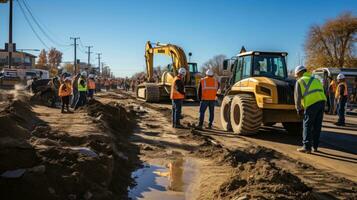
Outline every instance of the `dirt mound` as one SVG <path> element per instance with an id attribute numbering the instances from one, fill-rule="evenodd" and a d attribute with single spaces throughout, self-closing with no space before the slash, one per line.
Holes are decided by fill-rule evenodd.
<path id="1" fill-rule="evenodd" d="M 16 178 L 0 177 L 0 196 L 5 199 L 124 199 L 127 193 L 127 188 L 132 182 L 130 175 L 132 170 L 136 165 L 136 150 L 128 141 L 131 125 L 131 120 L 123 107 L 114 104 L 106 105 L 96 101 L 91 101 L 85 109 L 98 127 L 98 133 L 80 135 L 76 137 L 65 132 L 54 131 L 46 124 L 38 120 L 28 104 L 21 101 L 14 101 L 0 111 L 0 159 L 7 162 L 0 162 L 0 175 L 15 173 Z"/>
<path id="2" fill-rule="evenodd" d="M 86 107 L 87 111 L 89 115 L 96 118 L 96 120 L 101 121 L 105 126 L 105 127 L 110 129 L 116 132 L 119 132 L 123 134 L 126 134 L 133 126 L 126 110 L 126 109 L 119 104 L 114 102 L 112 102 L 108 104 L 103 104 L 98 101 L 94 100 L 91 100 Z"/>
<path id="3" fill-rule="evenodd" d="M 314 199 L 311 192 L 311 189 L 306 186 L 299 178 L 285 171 L 278 168 L 267 160 L 262 159 L 255 162 L 248 162 L 238 166 L 231 178 L 221 185 L 219 189 L 215 194 L 217 199 L 231 199 L 234 197 L 240 197 L 245 196 L 251 199 Z"/>

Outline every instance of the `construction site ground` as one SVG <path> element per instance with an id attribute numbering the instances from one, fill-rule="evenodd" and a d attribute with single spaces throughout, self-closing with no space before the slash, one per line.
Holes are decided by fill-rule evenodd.
<path id="1" fill-rule="evenodd" d="M 301 142 L 301 136 L 289 134 L 278 124 L 273 127 L 263 127 L 256 136 L 244 137 L 220 130 L 219 107 L 216 106 L 214 130 L 198 130 L 193 128 L 198 116 L 198 104 L 193 102 L 185 102 L 183 109 L 183 123 L 186 129 L 172 129 L 171 124 L 171 102 L 151 104 L 138 100 L 130 93 L 118 90 L 96 94 L 95 101 L 90 101 L 88 106 L 69 114 L 61 114 L 59 108 L 50 108 L 39 103 L 33 102 L 27 97 L 18 97 L 10 102 L 1 101 L 0 129 L 1 133 L 0 154 L 2 163 L 0 167 L 0 195 L 6 199 L 38 199 L 45 197 L 45 199 L 165 199 L 169 200 L 186 199 L 357 199 L 357 116 L 347 116 L 347 126 L 341 128 L 334 125 L 335 117 L 325 116 L 320 152 L 309 155 L 296 152 Z M 17 169 L 22 170 L 19 176 L 8 177 Z M 9 126 L 9 120 L 14 120 L 14 126 Z"/>

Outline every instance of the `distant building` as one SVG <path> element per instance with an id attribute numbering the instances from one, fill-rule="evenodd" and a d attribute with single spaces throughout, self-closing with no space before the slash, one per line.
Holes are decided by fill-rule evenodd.
<path id="1" fill-rule="evenodd" d="M 35 67 L 35 62 L 36 56 L 25 52 L 19 52 L 17 51 L 12 53 L 12 66 L 16 68 L 25 69 L 31 69 Z M 0 70 L 2 70 L 5 66 L 7 69 L 8 65 L 8 52 L 4 49 L 0 49 Z"/>
<path id="2" fill-rule="evenodd" d="M 87 63 L 85 62 L 80 62 L 78 63 L 77 64 L 77 65 L 79 72 L 86 71 L 89 73 L 91 73 L 93 68 L 93 66 L 92 65 L 88 67 Z M 67 69 L 64 67 L 69 64 L 72 65 L 73 65 L 73 62 L 62 62 L 60 65 L 60 69 L 61 67 L 63 71 L 61 72 L 67 72 Z"/>

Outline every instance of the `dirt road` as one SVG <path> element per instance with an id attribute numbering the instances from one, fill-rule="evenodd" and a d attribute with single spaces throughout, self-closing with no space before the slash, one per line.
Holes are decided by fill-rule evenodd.
<path id="1" fill-rule="evenodd" d="M 219 118 L 220 114 L 220 109 L 217 105 L 215 109 L 215 119 L 214 124 L 216 131 L 215 131 L 209 135 L 215 136 L 216 139 L 228 144 L 232 143 L 232 140 L 243 139 L 265 147 L 273 149 L 300 161 L 311 165 L 318 169 L 349 179 L 356 182 L 357 180 L 357 117 L 353 116 L 347 116 L 347 127 L 336 127 L 333 123 L 337 120 L 335 116 L 325 116 L 321 137 L 321 145 L 320 152 L 309 155 L 299 153 L 296 150 L 301 143 L 301 136 L 287 134 L 280 124 L 273 127 L 266 127 L 261 129 L 258 135 L 249 137 L 239 136 L 220 131 L 221 127 Z M 197 123 L 198 113 L 199 108 L 197 103 L 187 102 L 183 109 L 183 114 L 197 120 L 194 122 Z M 155 105 L 161 107 L 169 108 L 172 106 L 168 104 Z M 208 118 L 208 111 L 206 114 L 206 121 Z"/>
<path id="2" fill-rule="evenodd" d="M 162 152 L 170 152 L 178 150 L 180 154 L 185 160 L 190 159 L 190 162 L 196 163 L 194 169 L 199 172 L 202 167 L 201 163 L 207 162 L 207 160 L 201 160 L 196 157 L 192 158 L 192 151 L 203 148 L 194 140 L 186 138 L 192 133 L 201 137 L 208 137 L 210 141 L 214 144 L 222 147 L 229 152 L 244 151 L 252 151 L 251 157 L 258 157 L 256 161 L 261 160 L 267 160 L 272 164 L 280 169 L 284 169 L 298 177 L 306 184 L 313 189 L 313 196 L 318 199 L 323 198 L 328 199 L 350 197 L 354 195 L 355 179 L 356 172 L 355 168 L 356 164 L 355 162 L 356 158 L 354 154 L 345 152 L 336 148 L 329 147 L 327 143 L 323 142 L 321 155 L 308 155 L 296 153 L 296 149 L 300 140 L 298 136 L 293 136 L 289 135 L 280 127 L 266 128 L 262 129 L 258 135 L 254 137 L 238 137 L 230 133 L 223 132 L 218 129 L 219 125 L 218 117 L 216 117 L 215 125 L 216 129 L 212 131 L 182 130 L 178 131 L 170 128 L 170 104 L 147 104 L 131 98 L 130 102 L 138 105 L 148 113 L 145 117 L 140 120 L 144 124 L 136 134 L 142 138 L 135 142 L 141 143 L 144 149 L 150 149 L 150 154 L 142 153 L 142 159 L 150 163 L 154 163 L 161 159 L 161 162 L 167 162 L 168 155 Z M 222 188 L 225 183 L 223 180 L 227 180 L 231 178 L 232 174 L 226 172 L 237 169 L 235 167 L 224 168 L 225 173 L 222 173 L 214 179 L 216 172 L 208 171 L 212 179 L 205 184 L 211 185 L 210 190 L 216 191 L 216 194 L 206 193 L 210 195 L 202 197 L 202 190 L 203 186 L 202 177 L 196 178 L 194 182 L 199 182 L 199 189 L 195 186 L 196 192 L 189 194 L 194 196 L 198 194 L 198 199 L 209 199 L 216 196 L 217 198 L 217 191 L 221 191 L 218 196 L 222 199 L 230 197 L 222 195 Z M 197 105 L 191 103 L 187 103 L 183 110 L 184 118 L 184 124 L 189 125 L 197 121 L 197 113 L 198 109 Z M 166 151 L 158 151 L 163 154 L 152 153 L 151 147 L 146 146 L 149 144 L 163 147 Z M 216 160 L 219 156 L 210 149 L 209 154 L 211 159 Z M 222 167 L 215 162 L 209 162 L 208 164 L 211 168 Z M 116 99 L 114 92 L 111 96 L 101 97 L 104 99 Z M 203 150 L 198 157 L 203 157 L 208 153 Z M 329 157 L 332 156 L 344 158 L 342 159 L 334 159 Z M 323 141 L 329 141 L 328 137 L 323 136 Z M 216 116 L 219 116 L 219 108 L 216 108 Z M 155 122 L 159 124 L 159 127 L 166 127 L 157 129 Z M 261 146 L 269 148 L 260 151 Z M 128 96 L 120 91 L 120 95 Z M 269 149 L 273 149 L 275 153 L 271 153 Z M 262 158 L 259 152 L 264 152 Z M 155 161 L 153 161 L 151 155 L 153 155 Z M 153 124 L 153 127 L 147 124 Z M 217 154 L 225 154 L 221 152 Z"/>

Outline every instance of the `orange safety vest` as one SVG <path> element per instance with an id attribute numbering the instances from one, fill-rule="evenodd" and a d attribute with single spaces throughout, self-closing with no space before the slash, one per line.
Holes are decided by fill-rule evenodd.
<path id="1" fill-rule="evenodd" d="M 215 100 L 218 88 L 218 83 L 214 77 L 210 77 L 208 76 L 204 78 L 200 81 L 202 91 L 202 95 L 201 100 Z"/>
<path id="2" fill-rule="evenodd" d="M 345 87 L 344 92 L 344 96 L 348 96 L 348 91 L 347 84 L 344 80 L 344 82 L 339 83 L 336 90 L 335 94 L 335 98 L 339 98 L 340 94 L 340 90 L 339 92 L 340 85 L 344 85 L 344 89 Z"/>
<path id="3" fill-rule="evenodd" d="M 95 89 L 95 81 L 91 79 L 89 79 L 88 82 L 88 89 Z"/>
<path id="4" fill-rule="evenodd" d="M 332 90 L 331 92 L 334 92 L 335 94 L 336 90 L 336 82 L 333 80 L 332 80 L 329 86 Z"/>
<path id="5" fill-rule="evenodd" d="M 61 84 L 61 85 L 58 92 L 58 96 L 62 97 L 66 96 L 70 96 L 71 94 L 72 89 L 70 84 L 65 83 Z"/>
<path id="6" fill-rule="evenodd" d="M 181 78 L 177 76 L 176 76 L 173 81 L 172 86 L 171 84 L 171 89 L 170 98 L 174 100 L 177 99 L 184 99 L 185 97 L 185 96 L 176 90 L 176 80 L 181 80 Z"/>

